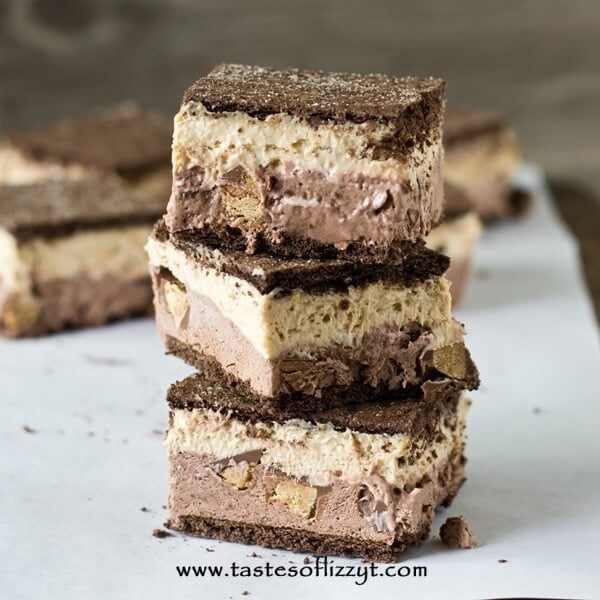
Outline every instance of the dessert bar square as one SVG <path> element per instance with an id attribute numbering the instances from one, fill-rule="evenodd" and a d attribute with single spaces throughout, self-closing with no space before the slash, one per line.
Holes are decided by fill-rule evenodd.
<path id="1" fill-rule="evenodd" d="M 170 467 L 169 526 L 176 530 L 208 537 L 312 553 L 356 556 L 375 561 L 395 561 L 411 545 L 427 539 L 435 509 L 452 501 L 464 479 L 464 430 L 469 401 L 461 392 L 433 401 L 380 402 L 316 413 L 308 420 L 281 417 L 265 421 L 228 406 L 240 403 L 231 398 L 236 389 L 223 388 L 197 375 L 173 385 L 169 391 L 170 422 L 166 440 Z"/>
<path id="2" fill-rule="evenodd" d="M 448 265 L 448 259 L 426 248 L 423 244 L 408 244 L 396 258 L 368 264 L 339 259 L 283 259 L 268 255 L 248 255 L 240 251 L 216 249 L 168 232 L 160 223 L 147 245 L 155 288 L 155 310 L 158 327 L 169 351 L 221 382 L 239 383 L 252 403 L 256 396 L 275 407 L 294 401 L 312 409 L 340 402 L 368 400 L 382 392 L 405 392 L 431 380 L 450 379 L 465 387 L 475 387 L 479 378 L 463 342 L 463 326 L 451 317 L 449 283 L 442 275 Z"/>
<path id="3" fill-rule="evenodd" d="M 520 146 L 515 133 L 500 115 L 476 111 L 450 111 L 446 116 L 444 135 L 445 161 L 444 168 L 444 177 L 447 184 L 456 188 L 465 195 L 471 208 L 483 219 L 487 221 L 517 215 L 525 211 L 531 201 L 528 193 L 516 187 L 512 181 L 514 173 L 522 159 Z M 447 194 L 446 211 L 453 212 L 453 195 Z"/>
<path id="4" fill-rule="evenodd" d="M 80 180 L 68 180 L 17 186 L 0 186 L 0 333 L 11 336 L 38 335 L 71 327 L 98 325 L 114 319 L 147 313 L 151 309 L 152 293 L 144 245 L 155 221 L 164 209 L 165 199 L 163 195 L 140 193 L 109 177 L 90 177 Z"/>
<path id="5" fill-rule="evenodd" d="M 482 233 L 482 222 L 473 210 L 459 215 L 445 218 L 443 222 L 432 230 L 426 239 L 427 246 L 433 250 L 449 256 L 451 265 L 445 275 L 451 284 L 450 290 L 454 307 L 460 302 L 465 292 L 469 279 L 474 248 Z"/>
<path id="6" fill-rule="evenodd" d="M 292 256 L 313 256 L 341 251 L 361 255 L 383 252 L 397 241 L 421 239 L 440 218 L 442 207 L 442 133 L 444 82 L 438 79 L 333 73 L 293 69 L 276 69 L 228 64 L 219 66 L 188 89 L 175 120 L 172 157 L 174 182 L 165 223 L 172 232 L 192 230 L 200 237 L 210 237 L 228 247 L 236 246 L 255 253 L 265 249 Z"/>
<path id="7" fill-rule="evenodd" d="M 171 183 L 170 156 L 172 121 L 160 113 L 144 110 L 132 102 L 126 102 L 112 108 L 81 117 L 60 121 L 36 128 L 12 132 L 0 141 L 0 185 L 18 185 L 69 179 L 78 179 L 110 173 L 139 188 L 151 191 L 157 187 L 168 197 Z"/>

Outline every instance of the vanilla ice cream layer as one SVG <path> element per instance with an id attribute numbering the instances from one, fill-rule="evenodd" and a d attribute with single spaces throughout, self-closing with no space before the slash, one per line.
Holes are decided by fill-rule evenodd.
<path id="1" fill-rule="evenodd" d="M 62 180 L 66 179 L 73 180 L 82 179 L 93 174 L 95 170 L 76 164 L 68 164 L 47 160 L 36 160 L 29 157 L 18 149 L 8 144 L 0 144 L 0 185 L 22 185 L 48 181 Z"/>

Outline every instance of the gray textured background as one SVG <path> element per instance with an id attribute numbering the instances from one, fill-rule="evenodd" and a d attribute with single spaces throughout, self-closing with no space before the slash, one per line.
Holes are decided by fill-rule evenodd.
<path id="1" fill-rule="evenodd" d="M 600 0 L 467 0 L 461 1 L 319 0 L 0 0 L 0 131 L 41 122 L 109 104 L 125 98 L 134 98 L 147 105 L 174 112 L 185 87 L 216 62 L 228 61 L 347 70 L 441 75 L 449 81 L 448 95 L 451 104 L 499 109 L 507 113 L 516 125 L 531 159 L 542 162 L 553 176 L 572 178 L 600 190 Z"/>

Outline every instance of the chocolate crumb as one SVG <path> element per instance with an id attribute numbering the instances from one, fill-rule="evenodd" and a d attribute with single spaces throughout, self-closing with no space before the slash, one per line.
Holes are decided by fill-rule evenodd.
<path id="1" fill-rule="evenodd" d="M 312 561 L 311 561 L 309 557 L 305 557 L 303 561 L 304 564 L 311 564 Z"/>
<path id="2" fill-rule="evenodd" d="M 252 554 L 247 555 L 248 557 L 255 558 L 261 558 L 263 557 L 255 552 L 250 553 Z"/>
<path id="3" fill-rule="evenodd" d="M 162 505 L 162 509 L 167 509 L 167 506 L 166 505 Z"/>
<path id="4" fill-rule="evenodd" d="M 174 535 L 162 529 L 156 528 L 155 528 L 152 533 L 153 536 L 157 538 L 162 539 L 168 537 L 172 537 L 170 536 Z"/>
<path id="5" fill-rule="evenodd" d="M 132 365 L 131 361 L 109 357 L 96 356 L 85 354 L 84 359 L 88 362 L 92 364 L 102 365 L 109 366 L 123 366 Z"/>
<path id="6" fill-rule="evenodd" d="M 149 508 L 148 508 L 144 506 L 143 505 L 140 509 L 141 512 L 149 512 Z"/>
<path id="7" fill-rule="evenodd" d="M 206 551 L 207 552 L 211 553 L 214 552 L 216 551 L 212 548 L 208 548 L 207 546 Z"/>
<path id="8" fill-rule="evenodd" d="M 449 517 L 440 529 L 440 536 L 442 541 L 451 549 L 470 549 L 477 546 L 477 540 L 469 528 L 468 524 L 461 515 L 458 517 Z"/>
<path id="9" fill-rule="evenodd" d="M 249 592 L 245 590 L 243 592 L 242 590 L 242 595 L 247 596 L 245 595 L 249 595 Z"/>
<path id="10" fill-rule="evenodd" d="M 23 426 L 23 431 L 30 434 L 34 434 L 38 432 L 37 431 L 26 424 L 24 425 Z"/>
<path id="11" fill-rule="evenodd" d="M 501 559 L 503 558 L 499 559 L 498 558 L 498 563 L 506 563 L 509 562 L 505 559 Z"/>

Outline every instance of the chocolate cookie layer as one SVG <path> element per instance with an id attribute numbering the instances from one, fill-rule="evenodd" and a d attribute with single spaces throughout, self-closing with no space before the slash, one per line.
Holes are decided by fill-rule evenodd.
<path id="1" fill-rule="evenodd" d="M 390 434 L 401 433 L 415 437 L 430 439 L 434 437 L 441 415 L 446 411 L 455 409 L 461 395 L 460 389 L 443 379 L 438 384 L 442 393 L 431 393 L 424 395 L 421 390 L 411 393 L 399 391 L 380 395 L 358 403 L 345 401 L 341 404 L 334 404 L 324 407 L 315 406 L 308 408 L 300 404 L 292 403 L 273 411 L 258 402 L 248 401 L 247 393 L 243 386 L 230 384 L 211 373 L 199 373 L 176 382 L 169 387 L 167 401 L 171 410 L 208 409 L 232 414 L 240 421 L 246 422 L 258 420 L 280 423 L 299 418 L 314 424 L 330 424 L 340 432 L 347 429 L 372 434 Z"/>
<path id="2" fill-rule="evenodd" d="M 174 184 L 165 222 L 171 231 L 193 231 L 197 238 L 231 239 L 252 254 L 266 248 L 272 252 L 305 257 L 343 252 L 361 256 L 384 254 L 400 240 L 415 240 L 425 235 L 440 217 L 443 192 L 441 178 L 441 132 L 444 84 L 439 80 L 331 73 L 290 69 L 278 70 L 222 64 L 190 88 L 176 117 L 173 146 Z"/>
<path id="3" fill-rule="evenodd" d="M 205 242 L 198 242 L 193 234 L 185 232 L 170 235 L 162 220 L 158 220 L 151 236 L 160 245 L 170 245 L 179 253 L 184 253 L 186 261 L 197 263 L 243 280 L 253 285 L 264 295 L 276 290 L 280 295 L 297 288 L 316 293 L 333 289 L 343 289 L 351 285 L 355 286 L 378 281 L 392 282 L 405 287 L 424 282 L 429 279 L 442 276 L 450 264 L 448 257 L 426 247 L 424 241 L 400 243 L 386 258 L 358 261 L 343 257 L 325 256 L 304 259 L 289 257 L 284 258 L 268 253 L 249 255 L 230 245 L 217 243 L 219 238 L 210 238 Z"/>
<path id="4" fill-rule="evenodd" d="M 217 65 L 206 77 L 200 79 L 187 90 L 182 102 L 200 102 L 212 112 L 242 112 L 263 119 L 269 115 L 283 113 L 305 119 L 361 123 L 375 119 L 401 122 L 414 131 L 414 135 L 422 133 L 424 124 L 431 122 L 440 123 L 443 116 L 442 102 L 445 84 L 442 80 L 433 78 L 398 77 L 389 75 L 340 73 L 289 68 L 280 69 L 234 64 Z"/>
<path id="5" fill-rule="evenodd" d="M 144 224 L 149 225 L 154 223 L 164 210 L 166 200 L 160 188 L 150 193 L 145 193 L 131 189 L 116 178 L 106 177 L 92 177 L 75 181 L 59 181 L 17 186 L 0 186 L 0 228 L 9 232 L 20 240 L 31 238 L 37 236 L 47 238 L 65 235 L 81 230 Z"/>
<path id="6" fill-rule="evenodd" d="M 165 444 L 169 452 L 171 483 L 169 502 L 170 524 L 174 528 L 204 535 L 228 534 L 223 538 L 246 542 L 242 531 L 261 530 L 260 543 L 314 552 L 328 551 L 372 557 L 378 545 L 383 556 L 392 549 L 395 557 L 408 545 L 427 536 L 436 506 L 450 502 L 464 479 L 464 426 L 469 400 L 455 393 L 433 402 L 414 399 L 405 403 L 391 401 L 358 407 L 345 407 L 316 414 L 307 419 L 287 419 L 283 414 L 271 421 L 250 417 L 231 407 L 225 389 L 213 392 L 211 382 L 202 383 L 197 375 L 173 386 L 168 394 L 172 411 Z M 222 524 L 216 532 L 210 527 L 214 522 Z M 369 554 L 359 548 L 370 547 Z"/>

